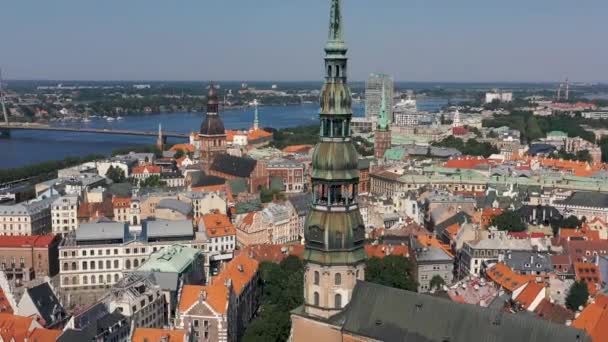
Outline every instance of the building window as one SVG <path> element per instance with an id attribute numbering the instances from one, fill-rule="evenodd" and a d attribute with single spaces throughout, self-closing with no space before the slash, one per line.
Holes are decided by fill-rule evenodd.
<path id="1" fill-rule="evenodd" d="M 76 262 L 72 262 L 72 266 L 71 264 L 72 270 L 77 270 L 77 266 Z"/>
<path id="2" fill-rule="evenodd" d="M 86 285 L 88 284 L 88 276 L 85 275 L 83 278 L 83 284 Z"/>
<path id="3" fill-rule="evenodd" d="M 335 297 L 335 308 L 342 308 L 342 299 L 341 294 L 336 294 Z"/>
<path id="4" fill-rule="evenodd" d="M 341 285 L 341 275 L 340 273 L 336 273 L 335 276 L 335 285 Z"/>
<path id="5" fill-rule="evenodd" d="M 114 276 L 114 281 L 117 282 L 119 281 L 119 276 L 120 275 L 116 274 Z"/>
<path id="6" fill-rule="evenodd" d="M 119 268 L 119 262 L 118 260 L 114 260 L 114 268 L 117 269 Z"/>
<path id="7" fill-rule="evenodd" d="M 131 262 L 130 260 L 126 260 L 125 266 L 126 264 L 126 269 L 130 269 L 131 267 Z"/>
<path id="8" fill-rule="evenodd" d="M 68 277 L 64 277 L 64 283 L 65 285 L 69 285 L 70 283 L 69 282 L 69 278 Z"/>
<path id="9" fill-rule="evenodd" d="M 314 283 L 315 285 L 319 285 L 320 281 L 320 276 L 318 271 L 315 271 L 314 274 Z"/>
<path id="10" fill-rule="evenodd" d="M 315 306 L 319 306 L 319 294 L 318 292 L 314 292 L 314 304 Z"/>
<path id="11" fill-rule="evenodd" d="M 69 270 L 68 264 L 69 263 L 65 262 L 63 264 L 63 268 L 64 272 L 65 270 Z"/>

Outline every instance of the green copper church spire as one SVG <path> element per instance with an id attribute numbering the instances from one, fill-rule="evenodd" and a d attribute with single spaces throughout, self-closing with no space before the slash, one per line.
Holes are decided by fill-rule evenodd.
<path id="1" fill-rule="evenodd" d="M 378 122 L 378 129 L 381 130 L 387 130 L 388 128 L 388 117 L 386 105 L 386 95 L 384 83 L 382 87 L 381 104 L 381 108 L 379 117 Z"/>
<path id="2" fill-rule="evenodd" d="M 352 117 L 351 94 L 347 84 L 347 48 L 343 38 L 343 25 L 341 15 L 341 0 L 331 0 L 329 38 L 325 47 L 325 80 L 320 97 L 320 139 L 314 150 L 312 161 L 312 205 L 305 224 L 305 247 L 304 258 L 307 262 L 305 290 L 305 307 L 308 314 L 326 318 L 338 312 L 349 302 L 352 289 L 357 280 L 364 280 L 364 268 L 365 252 L 363 247 L 365 236 L 365 226 L 358 207 L 358 186 L 359 182 L 358 155 L 352 142 L 350 125 Z"/>
<path id="3" fill-rule="evenodd" d="M 253 129 L 255 130 L 259 129 L 259 121 L 258 104 L 257 99 L 254 99 L 254 105 L 255 109 L 254 114 L 254 124 Z"/>

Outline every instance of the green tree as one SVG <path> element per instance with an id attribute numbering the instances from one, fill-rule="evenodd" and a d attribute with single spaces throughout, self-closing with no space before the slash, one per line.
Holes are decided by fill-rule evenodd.
<path id="1" fill-rule="evenodd" d="M 281 190 L 277 189 L 262 188 L 260 191 L 260 199 L 262 203 L 268 203 L 272 201 L 274 200 L 272 199 L 284 199 L 285 197 Z"/>
<path id="2" fill-rule="evenodd" d="M 303 282 L 304 264 L 300 259 L 294 256 L 289 256 L 279 264 L 268 262 L 262 262 L 259 268 L 261 277 L 263 284 L 263 289 L 260 312 L 247 328 L 242 340 L 248 342 L 284 341 L 288 339 L 291 326 L 290 311 L 303 304 Z"/>
<path id="3" fill-rule="evenodd" d="M 177 149 L 174 155 L 174 158 L 177 159 L 182 158 L 185 154 L 185 152 L 181 149 Z"/>
<path id="4" fill-rule="evenodd" d="M 159 175 L 153 175 L 141 181 L 140 182 L 140 187 L 158 187 L 166 185 L 166 182 L 162 181 Z"/>
<path id="5" fill-rule="evenodd" d="M 584 221 L 580 220 L 575 216 L 572 215 L 566 218 L 567 219 L 562 220 L 559 226 L 562 228 L 579 228 L 582 226 L 583 222 Z"/>
<path id="6" fill-rule="evenodd" d="M 500 230 L 505 230 L 511 232 L 520 232 L 526 230 L 526 226 L 523 222 L 519 214 L 513 211 L 507 210 L 501 214 L 496 216 L 492 219 L 492 224 L 496 226 Z"/>
<path id="7" fill-rule="evenodd" d="M 110 166 L 107 171 L 106 173 L 106 177 L 113 181 L 115 183 L 120 183 L 125 182 L 126 179 L 124 171 L 120 168 L 118 167 Z"/>
<path id="8" fill-rule="evenodd" d="M 587 302 L 589 295 L 588 287 L 585 281 L 576 281 L 571 287 L 566 298 L 566 306 L 573 311 L 577 311 L 580 306 L 584 306 Z"/>
<path id="9" fill-rule="evenodd" d="M 417 286 L 412 276 L 413 272 L 413 265 L 408 258 L 401 256 L 394 256 L 390 255 L 383 258 L 370 258 L 366 260 L 366 266 L 365 277 L 366 281 L 372 282 L 391 287 L 412 291 L 416 291 Z"/>
<path id="10" fill-rule="evenodd" d="M 433 276 L 430 282 L 430 288 L 440 290 L 445 284 L 445 282 L 443 278 L 439 275 L 434 275 L 436 276 Z"/>

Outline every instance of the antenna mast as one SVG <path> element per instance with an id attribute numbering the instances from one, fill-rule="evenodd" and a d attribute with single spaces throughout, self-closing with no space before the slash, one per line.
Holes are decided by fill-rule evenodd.
<path id="1" fill-rule="evenodd" d="M 5 124 L 9 125 L 8 124 L 8 117 L 6 111 L 4 95 L 3 89 L 2 78 L 2 70 L 0 67 L 0 101 L 2 108 Z"/>

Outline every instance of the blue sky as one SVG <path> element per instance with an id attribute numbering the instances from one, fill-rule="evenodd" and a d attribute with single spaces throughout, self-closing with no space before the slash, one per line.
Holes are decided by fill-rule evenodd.
<path id="1" fill-rule="evenodd" d="M 56 0 L 50 1 L 2 1 L 0 13 L 0 30 L 2 37 L 0 63 L 8 79 L 146 80 L 319 80 L 322 75 L 323 46 L 327 30 L 329 0 L 128 0 Z M 575 81 L 608 81 L 608 0 L 343 0 L 343 11 L 350 61 L 349 78 L 362 81 L 371 72 L 387 72 L 402 81 L 554 81 L 567 77 Z"/>

